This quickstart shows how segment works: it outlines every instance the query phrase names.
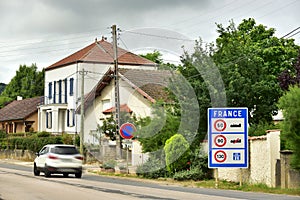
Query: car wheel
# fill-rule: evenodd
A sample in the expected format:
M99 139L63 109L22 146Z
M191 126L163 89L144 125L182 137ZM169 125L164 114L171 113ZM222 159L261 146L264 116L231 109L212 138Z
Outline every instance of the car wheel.
M37 168L36 164L34 162L34 168L33 172L34 170L34 175L37 176L41 175L40 174L40 172Z
M77 172L79 173L75 173L75 177L77 178L81 178L82 176L82 172Z
M51 173L48 169L47 165L45 165L45 167L44 171L45 177L50 177L51 175Z
M67 173L63 173L63 175L66 179L67 178L69 174Z

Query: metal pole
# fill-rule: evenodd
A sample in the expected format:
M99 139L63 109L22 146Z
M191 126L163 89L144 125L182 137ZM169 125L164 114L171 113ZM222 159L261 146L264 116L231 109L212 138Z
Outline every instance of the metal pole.
M242 186L243 172L241 167L240 170L240 177L239 186L241 187Z
M80 152L83 156L84 150L83 151L84 130L84 69L82 69L81 76L82 80L81 81L81 118L80 135Z
M121 141L119 133L120 121L120 105L119 90L119 86L118 67L118 61L117 42L117 32L116 25L113 25L112 28L113 43L114 59L114 72L115 90L115 107L116 129L116 157L117 159L121 159L121 145L120 143Z
M218 175L219 177L218 172L218 168L216 168L215 171L215 188L217 189L219 184L218 181Z
M129 172L128 165L129 167L128 160L128 154L129 154L128 150L129 148L127 143L126 150L126 166L127 174L129 174Z

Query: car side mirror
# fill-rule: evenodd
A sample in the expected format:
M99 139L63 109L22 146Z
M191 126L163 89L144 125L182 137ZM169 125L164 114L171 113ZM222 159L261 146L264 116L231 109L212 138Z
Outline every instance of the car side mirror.
M36 152L35 155L38 156L40 155L39 152Z

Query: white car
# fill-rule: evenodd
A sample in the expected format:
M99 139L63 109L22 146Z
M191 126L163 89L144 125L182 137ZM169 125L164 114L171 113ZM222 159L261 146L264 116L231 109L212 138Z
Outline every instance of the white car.
M57 144L51 144L45 146L36 154L37 156L34 161L34 167L33 171L35 176L39 176L42 171L46 177L50 177L52 173L53 174L63 174L64 177L68 177L69 174L75 174L75 178L81 178L82 174L82 167L83 157L78 151L75 146L71 145Z

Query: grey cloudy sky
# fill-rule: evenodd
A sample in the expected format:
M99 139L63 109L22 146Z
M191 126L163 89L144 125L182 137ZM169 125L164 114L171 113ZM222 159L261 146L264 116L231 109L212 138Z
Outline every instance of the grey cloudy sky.
M206 42L212 42L217 38L216 27L215 23L222 23L225 27L232 18L237 25L242 19L252 17L259 23L276 29L276 35L280 37L300 26L300 1L296 0L197 0L96 0L28 0L24 1L18 0L0 0L0 82L8 83L14 75L20 64L30 65L35 62L40 70L93 42L95 38L99 38L103 35L110 39L110 25L115 24L122 30L119 41L120 45L129 50L140 49L144 44L146 49L150 43L144 41L151 41L158 44L158 48L166 48L161 46L164 42L172 51L172 42L168 41L168 36L195 39L200 37ZM142 43L138 46L133 45L138 43L132 33L141 33L137 39ZM298 45L300 40L300 34L293 37ZM161 40L155 40L153 35L159 35Z

